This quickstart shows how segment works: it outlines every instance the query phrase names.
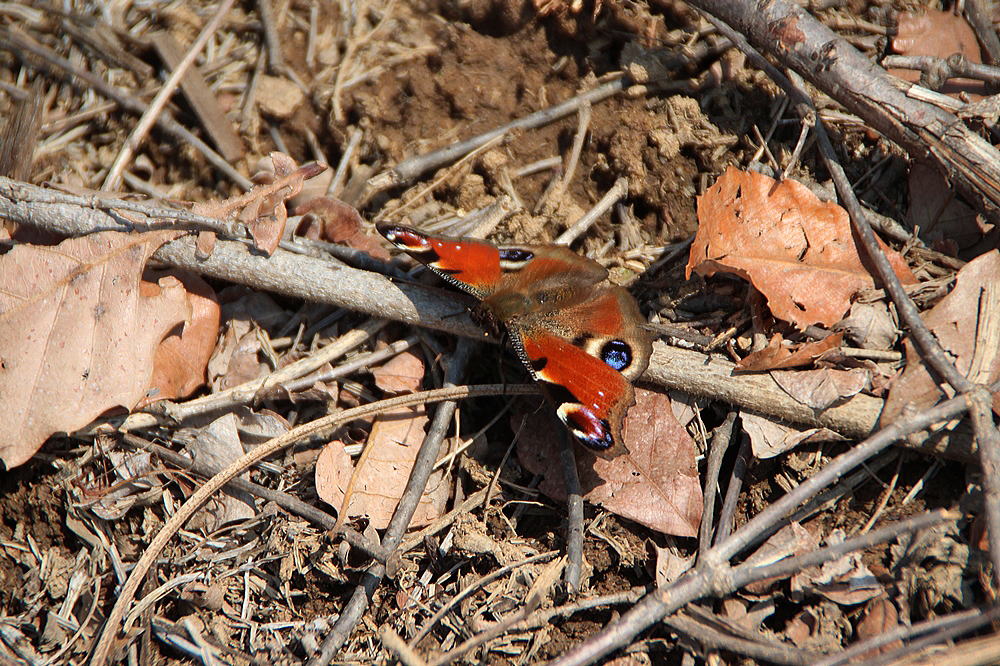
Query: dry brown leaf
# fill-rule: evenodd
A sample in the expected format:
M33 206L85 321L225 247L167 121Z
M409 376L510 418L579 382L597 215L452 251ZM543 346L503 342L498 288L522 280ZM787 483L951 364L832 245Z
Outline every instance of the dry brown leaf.
M165 335L189 316L188 305L183 287L175 278L162 279L160 293L151 298L140 296L139 283L147 259L161 244L182 234L176 230L136 234L105 232L64 241L53 247L19 245L0 258L0 391L6 417L0 421L0 457L9 469L26 462L52 433L76 430L113 407L133 407L147 393L156 349Z
M320 238L332 243L339 243L363 251L376 258L386 260L390 258L385 242L366 233L362 217L355 208L339 200L323 196L309 200L295 209L295 214L304 216L298 230L299 235L314 238Z
M665 395L636 388L636 404L629 410L624 427L623 437L629 453L610 460L602 459L581 447L575 447L577 466L584 498L616 514L635 521L660 532L680 536L696 536L701 519L702 493L695 460L696 452L693 440L673 416L669 400ZM528 414L525 427L521 429L517 447L519 459L529 471L546 476L538 488L557 501L566 497L563 475L558 461L562 434L550 413L544 410ZM522 417L514 416L516 431Z
M118 450L111 450L106 454L108 462L112 465L114 481L108 489L106 478L86 490L88 496L99 496L97 500L90 504L84 503L95 515L104 520L111 521L120 519L137 504L145 505L156 501L162 491L162 484L156 477L156 467L153 462L151 454L145 451L125 452Z
M815 533L798 522L791 522L770 537L746 560L745 564L763 567L777 562L785 558L803 554L817 549L820 544L820 539ZM751 594L760 595L766 594L774 583L782 578L771 578L749 584L744 589Z
M975 33L964 17L950 11L922 10L918 12L903 12L898 15L897 32L891 42L892 50L900 55L948 57L959 53L972 63L982 63L980 48ZM962 78L951 78L939 91L957 97L960 92L966 93L974 101L980 99L986 91L985 84L981 81ZM904 69L889 69L890 74L911 82L919 82L921 75L920 70Z
M975 383L990 384L1000 379L1000 347L996 344L1000 336L1000 251L995 250L980 256L965 266L958 272L954 289L923 316L924 321L946 351L959 371ZM906 409L919 411L929 408L947 396L931 376L909 337L905 342L907 365L902 375L893 382L880 421L883 425L891 423ZM994 394L994 409L1000 413L1000 395Z
M863 562L861 552L852 552L844 555L838 559L826 562L821 567L809 567L792 576L790 587L792 593L800 596L818 594L840 605L855 605L883 595L884 589L877 579ZM824 541L827 546L844 542L845 536L842 530L836 529Z
M347 518L366 517L375 529L385 528L395 510L407 482L414 461L425 436L425 429L428 419L423 408L403 408L380 415L374 422L367 446L374 447L356 474L347 514ZM350 458L335 452L343 446L335 442L326 447L335 449L324 462L322 469L318 460L315 480L318 496L340 512L352 467ZM409 526L416 528L428 524L443 513L450 491L444 469L433 472Z
M768 418L748 412L743 412L741 418L744 430L750 439L752 452L757 459L765 459L774 457L805 443L809 443L829 441L842 441L844 438L833 431L825 428L812 428L801 431L786 425L777 423Z
M261 349L261 343L256 325L251 321L234 318L227 322L223 336L213 353L207 367L209 382L214 392L222 391L258 378L268 373L268 366L259 360L259 353Z
M865 349L886 350L892 349L900 333L892 317L886 304L882 302L872 303L854 302L851 307L849 314L837 324L836 328L841 332L858 347Z
M285 201L295 196L302 188L304 182L327 168L323 165L310 164L299 167L293 159L279 152L271 152L270 157L272 168L254 174L255 186L247 193L224 200L195 204L193 212L223 220L236 218L245 224L253 239L255 247L269 256L276 250L285 228L287 213Z
M883 596L869 601L863 617L857 626L857 634L859 642L867 640L894 630L900 626L899 615L895 605L890 599ZM902 640L896 640L882 646L857 657L858 663L863 663L867 660L873 659L879 654L888 652L902 646Z
M819 341L802 344L794 348L782 345L783 339L781 333L774 333L766 348L748 355L736 364L735 370L748 372L790 368L811 365L814 360L822 354L841 345L844 334L838 333L830 335Z
M820 368L812 370L800 370L792 371L776 370L771 372L771 376L780 387L791 397L815 410L821 411L837 403L858 393L869 384L869 371L861 368L842 370L830 368Z
M220 469L225 469L245 452L238 433L236 415L229 413L215 420L195 433L188 446L191 453L197 460L208 463ZM257 514L253 498L248 492L225 487L221 492L215 494L198 512L193 515L188 524L191 529L203 529L207 532L213 532L225 524L248 519ZM243 472L239 478L250 480L250 472Z
M677 579L694 565L695 558L693 554L688 556L681 555L676 548L670 547L662 548L654 544L656 558L655 565L655 580L658 587L663 587Z
M382 365L372 370L376 385L383 391L394 395L413 392L419 389L423 381L425 367L422 359L411 351L406 351L395 356Z
M207 365L215 348L219 330L220 312L218 301L211 286L197 275L186 271L175 270L165 273L178 279L184 286L191 309L191 314L180 334L172 333L161 342L155 355L153 371L147 396L135 408L140 408L153 401L187 396L205 383ZM140 289L144 289L151 283L144 279Z
M860 256L861 251L854 239L847 213L834 203L822 202L802 184L789 180L779 183L768 177L730 167L698 200L699 228L690 252L686 275L696 272L707 277L721 271L736 274L750 281L766 298L773 315L802 329L813 324L832 326L848 311L853 297L860 291L875 285ZM882 245L890 263L904 284L917 282L901 256Z
M919 229L919 237L932 244L934 248L951 256L957 256L959 251L968 249L981 242L989 227L985 225L973 209L961 200L935 162L930 159L914 160L910 167L908 181L908 195L909 199L906 217L908 228Z

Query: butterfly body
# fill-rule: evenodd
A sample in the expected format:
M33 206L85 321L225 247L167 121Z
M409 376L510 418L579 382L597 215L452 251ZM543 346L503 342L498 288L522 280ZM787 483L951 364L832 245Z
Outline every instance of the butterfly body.
M497 246L481 240L432 236L402 225L380 224L377 230L396 246L408 252L446 280L480 299L472 313L473 318L490 331L506 330L519 357L556 406L557 414L581 443L607 458L625 452L620 429L626 412L635 401L631 382L645 371L651 351L651 343L635 300L624 288L608 284L606 268L559 245Z

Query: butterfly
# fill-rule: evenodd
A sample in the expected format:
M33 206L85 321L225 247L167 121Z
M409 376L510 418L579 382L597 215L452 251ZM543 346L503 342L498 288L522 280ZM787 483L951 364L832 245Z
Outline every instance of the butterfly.
M633 297L624 288L607 283L608 271L598 263L560 245L523 245L497 246L483 240L430 235L408 226L383 223L376 225L380 234L449 282L479 299L470 315L490 332L506 331L518 356L555 406L557 414L577 440L602 457L612 458L628 451L622 441L622 426L626 412L635 402L632 382L646 370L651 353L651 339L643 327L645 322Z

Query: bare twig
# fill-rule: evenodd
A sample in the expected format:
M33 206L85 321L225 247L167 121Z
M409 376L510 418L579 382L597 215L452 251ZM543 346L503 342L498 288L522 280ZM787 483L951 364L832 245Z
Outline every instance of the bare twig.
M220 240L210 257L200 257L192 238L181 238L160 248L153 258L206 275L267 291L336 306L495 343L495 338L484 338L481 329L473 323L462 304L454 294L407 283L393 283L382 276L306 256L292 254L279 249L269 259L255 254L241 243ZM819 413L791 397L768 375L733 375L731 361L655 342L651 362L643 380L700 397L719 399L756 413L774 416L789 422L828 427L850 438L867 436L876 425L883 401L861 394ZM88 206L86 197L75 204L35 204L34 197L51 195L51 191L20 184L12 191L4 189L5 180L0 178L0 216L55 232L79 235L93 228L121 228L114 217ZM961 433L939 441L924 444L916 448L940 455L967 460L975 457L968 438Z
M737 415L736 410L730 410L725 420L714 431L710 447L703 497L704 502L702 516L702 520L699 532L699 555L703 556L712 543L713 522L718 488L719 476L724 456L729 448Z
M816 658L817 654L772 640L767 642L750 640L726 633L683 613L678 613L664 618L664 624L714 650L723 650L746 656L756 660L773 663L800 665L809 663Z
M553 666L573 666L590 663L629 643L638 633L690 601L708 594L725 594L749 583L766 570L769 576L777 574L779 566L788 564L785 560L767 568L729 568L728 560L776 529L782 519L801 503L838 479L843 473L907 435L965 411L969 405L965 398L954 398L909 419L897 421L833 460L824 468L777 501L769 506L730 536L708 551L693 570L673 583L648 595L616 623L607 627L553 662ZM865 545L896 531L877 530L866 535L867 540L851 539L852 544ZM933 512L920 518L929 522L953 519L954 515L947 512ZM815 560L816 552L795 559L798 567ZM825 558L833 551L823 548Z
M515 130L541 127L576 112L582 105L595 103L621 92L624 88L623 79L616 79L555 106L539 111L487 132L424 155L412 157L404 160L388 171L377 175L369 180L369 190L377 192L392 187L409 183L430 171L450 163L483 145Z
M888 55L882 59L882 65L887 68L892 68L918 70L922 72L921 84L932 90L938 90L951 78L962 77L986 82L994 85L1000 83L1000 67L971 62L958 52L946 58L931 56L916 56Z
M787 0L774 0L762 5L745 3L734 0L691 0L693 5L708 12L731 26L753 44L802 76L914 156L928 154L939 162L960 191L992 220L1000 216L1000 152L965 125L954 115L936 107L907 97L885 70L873 64L860 52L802 8ZM669 4L666 0L655 0L652 4L660 6Z
M1000 618L1000 606L987 609L978 608L938 617L911 625L901 625L886 632L855 644L841 652L826 657L816 662L815 666L841 666L852 662L862 655L898 640L909 640L930 635L936 637L941 641L978 628L988 623ZM899 656L889 652L885 656Z
M394 551L399 545L414 513L438 458L439 451L456 406L456 402L444 402L437 411L412 467L406 486L382 540L382 546L388 551ZM334 626L323 641L320 651L309 660L309 666L322 666L329 663L350 635L366 609L375 591L386 572L386 566L380 562L370 565L361 584L357 586L350 600L343 610ZM446 386L456 384L464 373L473 345L469 340L460 340L455 352L451 356L447 365L445 381Z
M581 487L577 469L574 447L567 429L559 427L562 444L560 448L560 462L564 478L567 498L567 563L565 574L567 589L570 594L576 594L580 592L583 552L583 501Z
M975 32L980 43L984 48L991 64L996 65L1000 64L1000 39L995 28L991 11L995 8L992 3L981 0L966 0L962 4L967 20Z
M307 519L323 529L330 530L335 526L336 518L288 493L270 489L237 476L229 481L226 486L274 502L292 513ZM208 461L195 458L188 458L181 454L126 432L122 437L127 444L151 453L179 468L193 472L203 477L211 478L222 470ZM340 532L348 543L353 547L375 559L385 561L389 555L380 545L373 543L366 537L352 528L344 526Z
M593 206L590 210L555 239L556 244L570 245L597 221L596 220L628 193L628 182L626 178L619 178L597 204Z
M559 555L559 551L547 551L503 566L466 585L459 593L453 596L435 612L433 616L426 621L409 643L410 647L415 647L434 627L440 619L465 598L494 581L504 576L518 568L526 565L548 560Z

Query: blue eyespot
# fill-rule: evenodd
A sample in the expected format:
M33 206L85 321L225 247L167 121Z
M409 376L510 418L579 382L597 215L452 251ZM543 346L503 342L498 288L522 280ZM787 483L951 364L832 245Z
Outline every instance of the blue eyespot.
M620 372L628 368L633 363L633 356L631 347L624 341L615 339L605 343L601 349L600 358L611 367Z

